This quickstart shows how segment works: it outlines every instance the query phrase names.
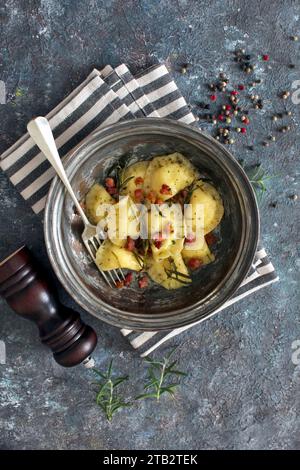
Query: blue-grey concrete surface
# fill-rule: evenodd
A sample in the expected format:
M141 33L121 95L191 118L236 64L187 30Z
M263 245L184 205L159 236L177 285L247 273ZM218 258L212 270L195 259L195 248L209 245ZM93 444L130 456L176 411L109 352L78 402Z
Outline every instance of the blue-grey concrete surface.
M280 276L280 282L229 308L176 340L182 344L178 352L182 369L190 373L173 401L164 397L159 405L152 401L141 401L134 408L118 412L111 424L106 421L94 402L91 373L82 368L61 369L39 342L34 325L16 317L1 299L0 338L6 342L7 365L0 365L0 447L4 449L212 449L255 449L300 448L299 394L300 366L292 363L292 342L300 338L299 301L299 201L290 198L298 194L297 175L299 168L299 105L278 98L278 93L284 90L292 91L292 83L300 78L300 41L291 41L290 36L300 34L300 14L298 1L275 0L230 1L212 0L105 0L31 0L27 1L7 0L0 3L0 77L6 84L8 99L6 105L0 105L0 151L4 150L23 134L28 120L37 114L45 114L85 78L92 68L125 62L135 71L159 61L166 61L184 95L193 107L197 101L207 101L207 85L223 69L235 84L246 79L232 59L232 49L244 46L250 54L270 54L269 62L258 61L256 76L263 79L258 92L265 100L265 108L253 117L250 133L231 147L235 155L249 163L261 162L269 174L278 176L268 181L268 190L261 207L263 241ZM0 247L2 256L24 243L28 244L50 272L43 242L42 225L2 172L0 178ZM130 397L141 387L145 373L144 364L116 330L83 313L83 317L98 331L99 343L95 356L99 368L104 367L110 358L114 358L117 371L130 374L131 381L124 389ZM293 114L289 120L292 130L266 148L260 143L272 130L271 114L291 109ZM75 307L68 295L58 286L62 301ZM186 75L178 73L181 63L191 63ZM248 151L242 142L255 143L254 151Z

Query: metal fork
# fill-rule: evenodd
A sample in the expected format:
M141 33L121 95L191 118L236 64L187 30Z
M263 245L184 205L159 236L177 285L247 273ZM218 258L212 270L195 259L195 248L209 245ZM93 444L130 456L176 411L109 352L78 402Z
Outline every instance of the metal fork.
M87 218L78 200L77 199L66 174L56 146L50 125L47 119L43 117L37 117L29 122L27 126L27 130L34 141L46 157L67 189L82 219L85 227L82 236L83 242L93 261L96 262L96 253L101 244L101 242L96 230L96 226L92 225ZM102 275L110 287L125 278L123 271L121 269L105 272L103 271L97 266Z

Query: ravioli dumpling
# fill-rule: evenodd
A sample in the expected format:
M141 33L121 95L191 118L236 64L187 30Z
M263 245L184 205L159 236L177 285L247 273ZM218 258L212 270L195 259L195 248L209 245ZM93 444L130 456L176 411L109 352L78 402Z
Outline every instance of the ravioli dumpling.
M141 266L137 260L133 252L117 246L113 245L110 241L106 239L101 245L97 251L96 256L96 263L99 268L104 271L108 271L119 268L130 269L136 271L141 271Z
M206 242L207 241L203 241L203 244L201 248L195 249L190 249L187 244L185 246L182 251L182 256L185 262L188 262L192 258L196 258L200 260L203 264L208 264L214 261L215 260L215 256L214 255L210 250Z
M190 199L190 203L192 206L192 216L194 220L194 225L193 229L195 230L196 220L197 215L196 211L196 207L199 203L203 205L204 229L204 234L208 233L215 229L220 222L224 214L224 209L222 200L217 190L210 184L206 182L200 181L197 184L197 188L193 192Z
M110 205L116 203L115 199L111 197L111 196L101 184L95 183L90 189L85 197L86 211L87 216L91 223L96 224L107 215L107 211L105 207L101 208L102 205L106 204Z
M161 285L167 289L175 289L188 285L191 281L187 268L181 256L182 255L177 255L173 258L169 257L160 261L151 260L150 265L148 271L150 278L155 282Z
M152 192L156 195L156 197L164 201L176 195L179 191L192 184L198 175L197 171L190 161L181 154L177 152L172 154L164 156L159 156L151 160L145 174L144 183L144 190L146 195Z
M133 200L134 198L136 189L142 189L146 171L148 167L149 163L148 161L141 161L133 164L129 166L125 169L123 174L123 178L122 178L125 183L120 193L122 195L129 195Z

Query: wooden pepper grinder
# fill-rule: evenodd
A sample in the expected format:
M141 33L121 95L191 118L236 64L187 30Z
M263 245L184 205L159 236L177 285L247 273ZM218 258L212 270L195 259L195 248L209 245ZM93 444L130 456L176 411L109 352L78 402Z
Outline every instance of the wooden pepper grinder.
M53 288L43 275L41 268L37 264L28 248L24 246L12 254L0 263L0 293L11 307L17 314L34 322L38 327L41 341L50 348L57 363L68 368L82 363L87 367L93 367L94 363L90 356L97 343L97 337L95 331L89 326L83 323L78 313L62 305L55 294Z

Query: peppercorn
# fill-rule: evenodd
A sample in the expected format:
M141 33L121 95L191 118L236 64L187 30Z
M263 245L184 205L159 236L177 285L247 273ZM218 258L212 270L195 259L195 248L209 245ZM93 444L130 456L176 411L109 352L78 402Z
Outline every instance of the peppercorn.
M276 139L276 137L271 135L270 137L269 135L269 139L272 141L275 141Z
M290 92L289 91L285 91L283 92L281 97L283 98L281 99L286 99L290 96Z
M289 196L290 199L294 201L296 201L298 199L298 195L296 194L292 194L294 195Z
M277 121L278 119L279 118L275 115L272 116L272 121Z
M235 143L235 140L231 138L230 140L229 138L229 144L231 144L231 145Z
M213 91L216 91L216 85L214 84L209 84L209 89Z
M249 145L248 148L248 150L253 151L254 150L254 146L253 145Z
M287 116L291 116L292 114L292 112L290 111L288 111L286 112Z
M244 56L244 59L248 61L250 61L251 57L248 53L247 55Z
M251 67L247 67L243 70L248 74L250 74L252 72L252 68Z
M298 39L300 38L296 35L292 35L294 36L291 36L291 40L296 41L300 40Z
M254 81L258 84L260 84L262 81L262 79L257 79Z
M269 145L269 143L265 141L263 142L263 146L268 147Z
M213 102L217 100L217 96L214 94L212 95L210 95L210 100L213 101Z
M226 123L230 124L231 122L231 118L229 117L226 118Z
M238 110L236 108L233 112L234 115L236 116L238 114Z
M239 84L238 87L239 90L243 91L245 88L246 87L242 84Z
M269 61L269 55L268 54L264 54L262 57L263 61Z
M242 127L241 129L241 133L243 133L243 134L247 132L246 128Z
M290 69L294 69L295 68L295 64L291 63L290 65L289 63L289 67Z
M237 127L236 130L239 134L241 132L241 128L239 127Z
M182 74L186 74L187 72L187 67L186 66L182 66L180 70L180 71Z
M212 122L213 125L216 125L217 124L217 120L215 119L213 119Z

